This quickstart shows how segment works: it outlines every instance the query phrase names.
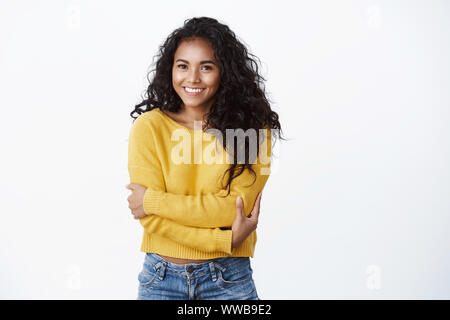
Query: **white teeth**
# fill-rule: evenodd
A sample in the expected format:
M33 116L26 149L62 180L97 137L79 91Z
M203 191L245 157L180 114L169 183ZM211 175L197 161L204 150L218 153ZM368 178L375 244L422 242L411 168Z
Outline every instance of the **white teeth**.
M185 86L185 90L188 92L193 92L191 93L196 92L200 92L204 89L193 89L186 87Z

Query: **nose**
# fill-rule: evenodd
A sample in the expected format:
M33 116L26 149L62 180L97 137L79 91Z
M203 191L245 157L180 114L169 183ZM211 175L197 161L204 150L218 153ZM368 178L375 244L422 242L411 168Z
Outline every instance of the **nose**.
M195 83L199 81L199 72L194 68L192 68L189 72L187 79L188 77L188 79L191 83Z

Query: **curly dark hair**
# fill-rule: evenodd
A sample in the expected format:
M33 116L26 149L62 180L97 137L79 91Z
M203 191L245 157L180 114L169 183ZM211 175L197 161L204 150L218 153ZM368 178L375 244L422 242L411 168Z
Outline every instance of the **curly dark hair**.
M224 174L230 172L226 186L229 195L232 180L242 174L247 168L256 179L256 175L249 158L248 143L245 138L245 146L233 142L234 150L230 150L230 142L226 140L226 129L241 129L246 130L252 128L256 130L257 138L260 142L259 129L273 129L271 137L287 140L281 137L281 129L278 114L272 111L268 100L265 95L264 79L258 72L258 64L250 56L256 57L237 39L233 31L227 26L210 17L195 17L184 21L183 26L173 31L159 48L159 52L157 56L156 68L148 73L147 78L150 82L142 102L136 105L130 115L135 120L141 114L156 108L176 113L182 108L182 101L174 89L172 83L172 71L175 53L180 43L184 40L199 38L206 40L214 51L214 56L220 64L220 84L215 97L215 101L206 115L204 128L213 128L220 131L224 140L222 147L230 154L234 155L234 160ZM237 160L237 148L245 148L245 163ZM148 78L152 72L155 72L152 81ZM259 144L257 144L257 154L259 154Z

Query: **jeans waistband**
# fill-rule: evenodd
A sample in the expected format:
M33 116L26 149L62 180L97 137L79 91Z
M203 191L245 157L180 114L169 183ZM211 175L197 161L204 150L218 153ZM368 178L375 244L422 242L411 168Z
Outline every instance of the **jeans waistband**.
M158 266L158 270L162 268L164 273L168 271L185 275L189 275L193 277L210 272L214 275L216 268L222 271L232 267L237 268L242 267L250 263L250 257L223 257L212 259L212 260L200 263L175 264L164 259L155 253L146 253L145 260L152 265Z

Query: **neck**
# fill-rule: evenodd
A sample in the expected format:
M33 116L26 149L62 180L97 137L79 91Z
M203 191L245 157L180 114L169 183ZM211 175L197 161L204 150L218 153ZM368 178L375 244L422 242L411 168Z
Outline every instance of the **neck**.
M202 106L194 107L187 107L183 105L182 106L180 112L181 113L182 113L184 117L187 122L202 121L204 120L204 116L209 112L211 106L207 107L200 107Z

